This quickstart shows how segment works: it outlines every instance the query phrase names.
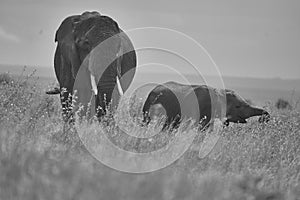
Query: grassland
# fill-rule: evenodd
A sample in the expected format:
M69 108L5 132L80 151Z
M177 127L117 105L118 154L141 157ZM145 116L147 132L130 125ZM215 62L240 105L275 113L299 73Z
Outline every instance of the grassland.
M299 109L294 106L292 110L277 110L272 104L266 105L272 116L271 122L264 124L258 124L255 119L244 125L232 125L222 130L221 139L209 156L203 159L198 158L197 146L201 144L201 139L195 140L192 148L187 151L181 158L168 167L152 173L142 174L131 174L119 172L109 168L97 161L87 150L79 138L75 127L62 122L59 99L57 96L46 96L41 86L30 76L24 76L13 78L1 74L0 82L0 199L115 199L133 200L168 199L200 199L206 200L215 199L220 200L265 199L299 199L300 193L300 116Z

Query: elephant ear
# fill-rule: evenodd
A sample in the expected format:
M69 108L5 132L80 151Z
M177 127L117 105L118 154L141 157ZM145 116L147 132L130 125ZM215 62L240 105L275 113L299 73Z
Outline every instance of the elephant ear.
M74 16L67 17L61 24L57 30L55 36L55 42L59 42L64 40L68 35L72 34L73 28L73 23L80 20L80 16L78 15L72 15Z
M77 52L76 48L74 48L75 45L73 37L73 25L74 21L78 21L79 19L79 15L72 15L74 16L70 16L63 20L56 32L55 37L55 42L57 42L57 47L55 52L54 65L56 75L61 87L65 87L67 88L71 87L72 83L70 83L71 79L70 78L70 74L72 73L74 79L76 73L76 69L80 66L80 61Z

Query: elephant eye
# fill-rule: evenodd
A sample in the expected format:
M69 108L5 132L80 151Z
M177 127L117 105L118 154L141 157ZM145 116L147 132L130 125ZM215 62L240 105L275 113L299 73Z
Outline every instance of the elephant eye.
M241 108L241 105L236 105L236 108Z

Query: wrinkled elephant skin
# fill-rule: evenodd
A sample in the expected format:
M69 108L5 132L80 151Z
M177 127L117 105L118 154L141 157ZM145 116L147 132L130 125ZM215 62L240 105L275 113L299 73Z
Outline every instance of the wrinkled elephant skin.
M79 101L85 105L95 96L94 103L94 112L100 107L102 111L97 113L99 118L105 114L106 108L113 98L118 99L120 95L115 93L114 88L122 89L121 94L127 90L134 76L136 67L136 54L133 46L129 38L119 27L117 23L110 17L101 15L97 12L84 12L83 14L70 16L64 19L56 32L55 39L57 43L54 59L54 67L56 76L59 83L60 87L46 92L48 94L60 94L64 119L67 121L71 113L73 113L71 104L73 92L76 89L79 95ZM119 78L121 86L115 87Z
M268 112L261 108L256 107L249 104L235 92L231 90L220 90L204 85L186 85L174 82L169 82L156 86L148 95L143 107L144 122L149 123L150 118L149 115L149 111L152 106L158 104L164 107L166 114L166 120L164 128L169 127L172 123L172 127L178 127L179 124L184 117L191 118L197 123L201 123L202 127L208 124L212 118L220 118L225 117L226 121L224 121L224 125L229 125L230 122L237 123L246 123L246 119L255 116L261 116L260 121L267 121L270 116Z

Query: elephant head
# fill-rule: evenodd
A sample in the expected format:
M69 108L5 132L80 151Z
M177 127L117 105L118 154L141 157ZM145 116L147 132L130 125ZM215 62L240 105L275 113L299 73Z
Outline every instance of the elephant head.
M254 116L261 116L258 121L261 122L268 121L270 117L270 114L265 110L261 108L254 106L251 105L247 102L241 97L238 94L231 90L226 90L225 89L227 106L226 111L226 119L227 117L226 124L230 122L239 123L247 123L246 119L247 119Z
M91 99L94 92L95 98L95 109L100 106L104 111L98 114L101 116L105 113L105 109L112 98L112 94L117 83L120 83L119 89L126 91L130 84L135 73L136 63L136 54L129 38L119 27L117 23L110 17L100 15L98 12L85 12L81 15L74 15L66 18L61 24L56 32L55 39L57 43L54 59L54 65L56 76L59 82L60 88L45 92L48 94L60 94L64 115L67 120L71 110L70 95L72 95L74 89L78 89L84 102ZM96 48L100 45L103 48Z
M148 96L145 102L142 110L143 114L143 122L147 124L151 121L151 110L156 107L160 107L160 109L163 110L166 116L166 121L164 126L163 129L168 128L172 123L175 127L179 124L181 116L181 109L180 105L182 94L172 87L173 83L169 83L169 82L164 84L156 86L148 95ZM162 106L163 109L161 109Z

